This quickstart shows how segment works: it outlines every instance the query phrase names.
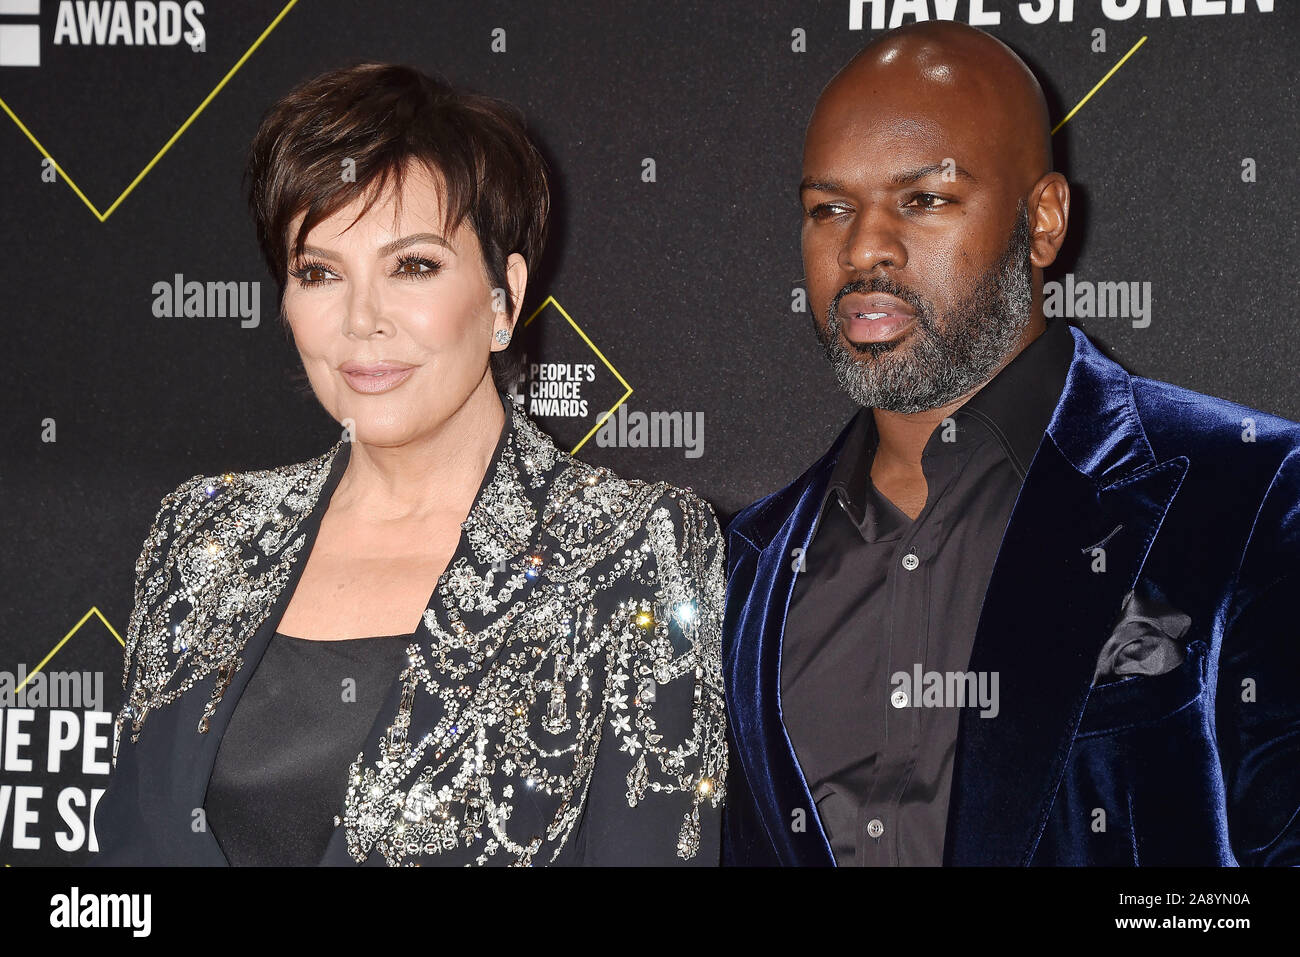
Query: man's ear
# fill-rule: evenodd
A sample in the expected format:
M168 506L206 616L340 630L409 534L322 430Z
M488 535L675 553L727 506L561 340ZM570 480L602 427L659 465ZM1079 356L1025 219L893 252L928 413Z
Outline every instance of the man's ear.
M1068 183L1064 176L1057 172L1049 172L1036 183L1029 196L1029 211L1031 238L1031 264L1039 269L1052 265L1063 243L1068 227L1070 192Z

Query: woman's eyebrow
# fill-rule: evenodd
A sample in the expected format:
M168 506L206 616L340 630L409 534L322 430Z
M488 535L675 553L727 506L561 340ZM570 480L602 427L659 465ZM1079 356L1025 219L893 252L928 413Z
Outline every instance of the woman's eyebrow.
M436 234L427 232L409 235L393 241L381 246L377 252L377 257L382 258L409 246L424 242L434 243L445 247L454 252L454 249L446 239ZM337 259L342 258L337 252L314 246L304 246L303 253Z

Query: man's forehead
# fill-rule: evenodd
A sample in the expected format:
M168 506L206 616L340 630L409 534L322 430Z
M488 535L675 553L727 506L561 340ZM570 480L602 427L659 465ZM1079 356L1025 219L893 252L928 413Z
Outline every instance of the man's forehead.
M954 163L969 168L978 160L979 150L963 142L961 131L942 124L932 117L920 114L886 116L864 112L840 124L827 123L809 131L803 155L803 175L814 177L846 176L867 171L888 175L897 170L914 169L931 164Z
M813 149L834 146L868 137L886 137L910 143L922 143L947 138L947 126L940 115L924 109L900 109L888 104L876 104L864 102L854 107L816 114L808 127L805 149Z
M806 130L803 155L805 176L819 176L834 166L847 169L914 168L946 159L968 169L996 178L1014 169L1036 177L1051 167L1046 106L1036 80L1016 55L989 36L945 23L926 23L864 51L841 70L821 92Z
M946 95L901 96L884 93L876 96L844 97L819 103L806 132L803 155L805 175L822 165L856 166L866 162L910 167L951 157L967 168L986 152L994 149L1000 123L986 112Z
M887 127L898 135L929 132L933 136L938 130L973 131L999 113L1000 97L981 82L955 83L919 80L910 74L888 78L873 74L854 79L841 78L825 90L815 106L807 131L809 137L828 130L859 129L865 132Z

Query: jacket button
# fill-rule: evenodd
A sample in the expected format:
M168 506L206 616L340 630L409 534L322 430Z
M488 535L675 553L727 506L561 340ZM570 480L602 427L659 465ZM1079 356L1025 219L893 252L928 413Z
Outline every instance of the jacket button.
M883 823L878 819L872 819L867 826L867 832L870 837L874 838L878 838L883 834L884 828Z
M915 570L920 564L918 556L910 552L904 556L901 563L904 568L909 571Z

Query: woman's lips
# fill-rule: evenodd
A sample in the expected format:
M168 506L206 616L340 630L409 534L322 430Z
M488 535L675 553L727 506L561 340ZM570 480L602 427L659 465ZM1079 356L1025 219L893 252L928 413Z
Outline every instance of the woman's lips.
M341 374L351 389L360 394L377 394L389 391L397 387L407 379L416 367L404 364L388 363L363 364L357 363L345 363L340 369Z

